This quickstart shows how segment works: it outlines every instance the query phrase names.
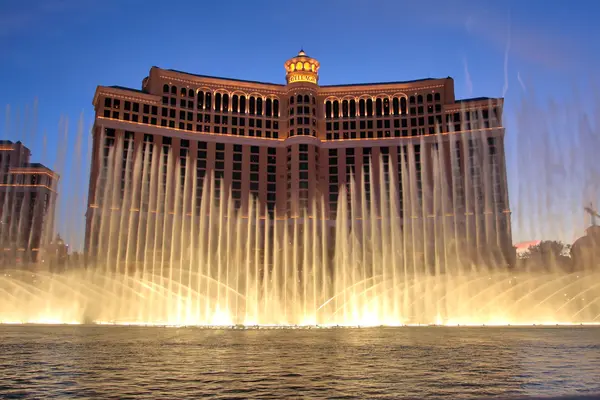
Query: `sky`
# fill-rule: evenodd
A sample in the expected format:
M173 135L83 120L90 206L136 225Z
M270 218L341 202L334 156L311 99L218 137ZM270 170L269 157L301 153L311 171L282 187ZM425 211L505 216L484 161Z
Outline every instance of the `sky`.
M569 243L582 234L587 222L582 205L597 201L600 190L594 148L600 147L600 88L596 74L600 65L600 28L596 22L600 3L594 0L562 1L553 0L459 1L432 0L425 2L385 0L230 1L226 2L130 0L1 0L0 5L0 104L6 109L0 114L1 138L24 141L33 151L33 159L61 172L58 230L74 248L81 248L89 169L90 132L94 116L92 100L97 85L120 85L139 89L152 66L231 78L284 83L283 63L301 48L321 62L320 84L337 84L408 80L429 77L454 77L457 98L485 96L505 98L506 145L514 241L555 238Z

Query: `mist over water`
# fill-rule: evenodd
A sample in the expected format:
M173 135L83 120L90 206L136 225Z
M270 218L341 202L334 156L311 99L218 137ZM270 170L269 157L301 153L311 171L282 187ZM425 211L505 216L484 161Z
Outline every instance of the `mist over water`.
M196 193L196 171L190 159L185 160L186 179L168 179L167 190L177 193L173 200L158 190L155 163L163 163L170 173L183 167L179 156L160 157L160 146L146 146L134 163L133 151L124 152L122 143L110 151L108 165L126 164L122 210L137 209L136 213L117 211L109 200L101 203L90 225L98 234L97 259L85 266L73 266L61 272L4 269L0 285L7 298L0 305L0 323L101 323L157 325L347 325L352 326L432 324L460 325L555 324L600 323L600 272L594 264L574 270L566 270L550 259L542 270L510 268L506 254L501 251L499 225L503 210L494 207L494 183L498 178L491 169L482 173L483 202L470 205L477 215L474 236L464 237L454 221L442 216L457 211L457 204L450 200L452 188L441 176L445 155L434 153L430 172L434 177L430 200L434 214L442 217L429 219L430 208L417 198L415 171L408 167L415 156L411 149L399 156L406 161L387 167L382 159L374 160L367 172L357 171L349 186L340 189L340 199L336 221L325 221L322 197L310 199L311 207L296 218L283 220L276 210L271 216L259 202L252 202L246 212L236 212L230 192L211 177L204 178L202 203L180 193ZM507 128L506 145L514 237L535 239L561 237L582 235L586 223L582 208L597 198L599 177L594 154L600 124L572 107L551 104L545 111L526 99L516 114L516 133ZM83 234L83 216L74 215L85 209L87 178L78 165L89 163L89 152L83 148L84 122L79 122L74 140L68 139L69 125L63 120L58 139L73 146L73 151L57 145L56 169L71 177L72 192L61 192L58 219L70 238ZM114 198L121 189L108 178L100 193L104 199ZM382 195L369 202L364 195L366 182L381 189ZM377 163L381 171L389 167L388 180L373 172ZM156 212L161 206L173 212ZM139 190L132 184L143 180ZM63 176L60 188L68 186ZM107 176L116 174L109 166ZM434 139L442 144L442 134Z
M513 227L513 238L515 242L531 240L559 240L570 244L583 235L585 230L590 224L590 219L583 208L591 203L597 209L600 190L600 166L597 160L597 150L600 146L600 104L597 85L590 84L585 93L575 91L569 96L558 100L554 98L540 98L533 88L528 88L528 92L521 97L518 103L506 104L505 113L507 168Z

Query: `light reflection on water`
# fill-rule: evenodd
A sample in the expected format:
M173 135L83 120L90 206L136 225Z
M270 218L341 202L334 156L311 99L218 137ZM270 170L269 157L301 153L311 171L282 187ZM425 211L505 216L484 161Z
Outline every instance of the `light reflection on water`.
M600 368L600 329L591 327L549 328L456 328L434 327L352 329L272 330L236 330L94 326L0 326L0 367L3 377L0 384L0 397L6 397L175 398L214 396L218 398L241 398L256 397L287 398L301 396L312 398L344 397L353 398L445 397L449 398L510 396L552 396L600 393L600 384L597 379Z

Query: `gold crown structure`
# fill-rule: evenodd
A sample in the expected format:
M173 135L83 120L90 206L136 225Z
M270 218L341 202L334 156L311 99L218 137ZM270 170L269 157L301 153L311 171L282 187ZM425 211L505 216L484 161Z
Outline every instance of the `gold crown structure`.
M317 60L310 57L301 49L297 56L286 61L284 65L286 70L286 80L288 84L303 82L311 83L316 85L318 82L318 71L320 64Z

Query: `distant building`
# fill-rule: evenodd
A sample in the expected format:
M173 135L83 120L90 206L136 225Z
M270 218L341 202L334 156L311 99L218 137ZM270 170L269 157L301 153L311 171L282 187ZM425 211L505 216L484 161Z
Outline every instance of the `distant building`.
M339 204L346 200L341 189L357 174L356 199L377 206L381 195L387 196L394 180L401 222L416 237L431 239L425 248L414 249L423 257L431 257L434 237L451 236L449 243L468 241L475 253L494 247L512 250L512 242L504 149L503 98L455 99L453 78L429 78L400 82L318 85L320 62L301 51L284 63L286 83L280 84L214 77L152 67L140 90L116 86L99 86L94 96L95 117L86 227L86 252L93 257L113 254L139 261L145 246L168 247L171 240L171 221L177 214L191 220L200 216L200 199L210 191L217 199L221 188L231 195L231 205L245 214L254 196L262 203L261 218L269 216L279 221L301 220L305 214L333 222L337 217ZM204 179L212 175L219 180L211 187L204 185ZM154 221L159 218L166 228L154 228Z
M69 246L64 241L58 233L53 241L45 247L44 258L44 262L48 264L49 269L54 271L63 269L66 265L69 257Z
M40 254L46 245L50 243L52 239L56 198L57 194L56 188L59 178L55 172L41 164L30 162L31 151L19 141L0 140L0 264L9 266L21 263L35 262L40 261Z

